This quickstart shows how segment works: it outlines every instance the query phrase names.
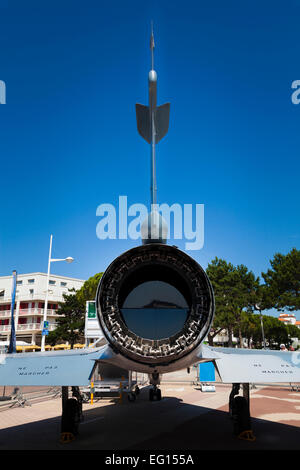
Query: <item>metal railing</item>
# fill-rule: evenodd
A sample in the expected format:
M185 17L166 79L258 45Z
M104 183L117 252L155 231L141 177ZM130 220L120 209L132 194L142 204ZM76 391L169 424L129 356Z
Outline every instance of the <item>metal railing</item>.
M6 317L10 317L11 316L11 312L9 311L0 311L0 318Z
M39 331L42 329L42 322L40 323L32 323L20 324L16 325L16 331L26 331L30 330ZM11 327L11 325L0 325L0 332L3 332L10 331ZM53 331L56 327L56 324L53 324L49 323L48 328L49 331Z
M20 309L19 312L19 316L24 315L39 315L43 316L44 312L44 309L40 308L34 308L30 309ZM9 310L2 310L4 311L0 311L0 319L3 318L7 317L6 318L11 316L11 311ZM56 316L58 315L56 310L52 309L47 309L47 316L51 316L55 315ZM15 311L15 317L16 315L16 309Z

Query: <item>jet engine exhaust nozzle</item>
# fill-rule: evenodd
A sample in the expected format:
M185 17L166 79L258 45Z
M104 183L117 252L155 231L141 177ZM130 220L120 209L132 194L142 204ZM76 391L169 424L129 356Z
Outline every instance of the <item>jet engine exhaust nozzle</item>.
M198 263L186 254L175 247L157 243L150 243L132 249L124 253L112 262L102 277L98 287L96 298L97 312L100 324L106 338L114 350L127 358L139 363L151 365L163 365L176 361L194 350L204 339L210 327L214 312L214 299L211 284L205 272Z

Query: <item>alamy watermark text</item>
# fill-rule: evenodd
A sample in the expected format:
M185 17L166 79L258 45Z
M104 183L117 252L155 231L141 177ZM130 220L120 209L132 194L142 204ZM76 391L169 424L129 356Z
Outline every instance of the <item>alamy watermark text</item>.
M96 214L100 219L96 227L96 234L98 238L102 240L109 239L127 239L136 240L143 238L158 239L156 238L170 239L172 234L173 239L180 240L186 240L185 247L186 250L199 250L203 248L204 242L204 204L183 204L175 203L169 207L168 203L152 205L150 215L145 204L136 203L128 206L127 196L119 196L119 203L117 208L111 203L102 204L97 207Z

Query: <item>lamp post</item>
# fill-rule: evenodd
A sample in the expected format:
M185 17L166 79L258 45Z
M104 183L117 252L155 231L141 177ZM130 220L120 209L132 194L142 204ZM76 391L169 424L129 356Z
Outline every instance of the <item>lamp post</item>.
M42 332L41 351L45 351L45 344L46 334L43 332L45 328L45 323L47 319L48 296L49 292L49 286L50 270L51 262L65 261L69 263L73 262L75 260L71 257L69 257L62 259L55 259L51 258L52 248L52 242L53 236L51 233L50 240L49 254L48 261L48 269L47 274L46 289L46 293L43 318Z
M258 310L260 314L260 318L262 334L263 345L263 349L266 349L266 345L264 333L263 321L262 314L261 306L260 304L256 304L255 306L256 310Z

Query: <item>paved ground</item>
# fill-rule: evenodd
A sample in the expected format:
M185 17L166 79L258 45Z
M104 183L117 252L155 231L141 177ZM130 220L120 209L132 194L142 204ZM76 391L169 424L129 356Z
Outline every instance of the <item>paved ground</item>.
M251 402L252 426L256 439L255 443L237 440L232 433L232 423L228 416L228 398L230 391L230 385L216 384L216 392L204 393L188 382L170 382L162 384L163 401L159 402L148 402L148 389L143 389L135 404L125 401L121 404L116 400L100 400L93 405L84 404L84 421L81 425L80 434L76 441L64 445L59 443L61 400L56 399L34 404L30 407L9 409L0 413L0 450L21 449L50 449L73 450L102 449L106 450L153 449L157 450L170 449L192 450L199 449L295 449L300 450L300 393L292 392L288 387L260 387L251 391Z

